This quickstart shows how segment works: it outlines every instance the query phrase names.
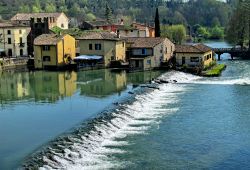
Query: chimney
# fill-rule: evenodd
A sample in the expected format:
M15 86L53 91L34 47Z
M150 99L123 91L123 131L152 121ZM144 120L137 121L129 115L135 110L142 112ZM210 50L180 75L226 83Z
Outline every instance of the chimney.
M121 19L120 25L124 25L124 21L125 20Z

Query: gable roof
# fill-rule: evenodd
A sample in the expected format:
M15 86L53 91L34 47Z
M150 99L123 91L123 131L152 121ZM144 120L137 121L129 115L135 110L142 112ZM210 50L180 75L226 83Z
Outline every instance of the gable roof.
M108 32L86 32L86 33L81 35L76 38L76 39L83 40L112 40L117 41L115 40L120 40L117 36L117 34Z
M17 20L20 21L26 21L31 19L29 18L45 18L49 17L48 18L52 17L57 18L61 16L61 15L65 15L63 16L68 17L63 13L18 13L10 19L13 21Z
M195 44L191 45L176 45L175 50L175 52L180 53L203 53L208 52L212 50L211 48L203 44Z
M151 37L136 37L132 38L125 38L126 42L126 43L131 44L131 48L152 48L161 43L165 41L166 39L167 38L153 37L155 38Z
M34 44L35 45L57 45L58 42L64 38L64 36L68 35L66 34L62 35L52 34L43 34L41 35L36 38L35 37Z

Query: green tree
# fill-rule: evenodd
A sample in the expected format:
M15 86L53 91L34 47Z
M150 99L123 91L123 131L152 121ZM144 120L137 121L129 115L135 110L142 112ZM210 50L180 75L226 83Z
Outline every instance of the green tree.
M160 24L159 15L158 8L156 8L155 21L155 37L160 37L161 32L160 29Z
M112 19L112 11L110 7L109 8L108 4L106 4L105 14L106 20L110 22Z
M207 29L204 27L200 26L197 30L197 33L199 37L203 37L203 38L207 39L211 36Z
M162 37L166 37L170 39L173 42L177 44L180 44L185 40L186 36L186 30L184 25L174 25L170 26L164 25L166 26L162 26L161 29L162 34L161 35Z
M37 12L42 12L42 10L40 0L35 0L34 5L32 7L32 12L39 13Z
M250 48L250 16L250 1L248 0L240 0L235 11L234 12L230 20L229 25L229 26L226 33L226 37L229 42L243 46L248 40L248 45Z
M219 39L224 38L224 32L223 28L216 26L212 28L211 29L211 37L209 38L215 39Z
M45 7L45 12L56 12L56 8L55 5L54 5L51 3L47 3Z
M30 7L27 5L22 4L19 8L19 12L24 13L29 13L30 11Z
M94 14L92 13L88 13L85 18L87 21L91 21L96 20L96 18Z

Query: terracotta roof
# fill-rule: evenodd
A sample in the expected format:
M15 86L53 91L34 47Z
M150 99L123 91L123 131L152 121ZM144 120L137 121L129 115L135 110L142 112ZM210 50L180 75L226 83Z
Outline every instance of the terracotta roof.
M0 24L0 28L4 28L17 27L29 27L29 26L15 23L9 22L1 22Z
M85 40L118 40L120 39L116 37L118 36L114 33L106 32L88 32L86 33L81 35L76 38L76 39Z
M175 50L175 52L180 53L204 53L212 50L211 48L203 44L195 44L193 45L176 45Z
M155 38L151 37L140 37L138 38L125 38L126 42L129 44L131 44L131 48L152 48L161 43L165 40L166 40L166 38L162 38L158 37Z
M65 35L49 34L43 34L41 35L36 38L35 37L34 44L35 45L55 45L61 40L62 40Z
M53 17L57 18L62 14L64 13L18 13L10 19L13 21L14 20L23 21L21 20L26 21L31 19L29 18L38 18Z

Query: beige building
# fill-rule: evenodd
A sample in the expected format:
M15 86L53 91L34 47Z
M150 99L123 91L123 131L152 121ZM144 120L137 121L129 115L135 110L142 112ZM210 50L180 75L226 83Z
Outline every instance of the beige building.
M160 67L162 63L167 63L173 57L173 53L175 49L175 45L169 40L166 38L127 38L126 41L127 52L128 56L127 57L129 61L130 67L133 70L149 70Z
M129 26L121 25L117 28L117 34L121 35L119 36L122 37L155 37L155 29L152 27L150 27L146 25L137 23L134 23Z
M18 13L10 19L12 20L10 21L16 21L14 22L24 24L28 26L29 26L31 18L34 18L35 22L43 22L44 17L45 18L48 18L49 28L50 29L56 26L62 29L68 29L69 21L68 17L63 13Z
M176 45L176 49L175 53L176 63L177 66L181 66L185 65L188 67L201 67L203 68L210 65L210 64L213 60L213 52L211 48L203 44L195 44L193 45Z
M102 58L102 63L105 67L109 66L111 61L116 61L118 60L125 61L125 41L118 38L116 34L107 32L89 32L76 38L78 41L79 49L80 47L79 54L82 55L97 56L101 56Z
M27 37L30 31L30 29L29 27L18 24L19 25L15 24L8 22L10 23L0 23L0 46L1 54L2 56L17 57L22 56L26 56L28 55L27 50Z
M76 51L75 42L76 44L75 39L71 36L67 34L63 35L49 34L45 34L38 36L34 41L34 48L35 68L38 69L55 69L64 67L70 64L73 59L75 58Z

